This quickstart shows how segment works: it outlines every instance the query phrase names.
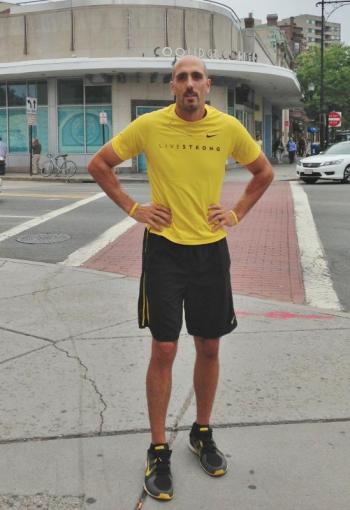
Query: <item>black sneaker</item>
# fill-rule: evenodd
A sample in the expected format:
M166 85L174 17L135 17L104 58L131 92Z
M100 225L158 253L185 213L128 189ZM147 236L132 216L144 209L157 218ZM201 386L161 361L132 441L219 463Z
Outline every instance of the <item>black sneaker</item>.
M169 448L168 444L160 444L156 445L151 445L147 452L147 461L146 466L144 488L147 493L154 498L160 500L171 500L173 497L173 490L172 477L170 469L170 463L171 451Z
M205 472L211 476L216 477L224 475L227 470L227 462L223 453L217 448L212 436L212 429L208 426L201 426L196 423L194 423L191 430L189 446L192 451L199 456L200 463Z

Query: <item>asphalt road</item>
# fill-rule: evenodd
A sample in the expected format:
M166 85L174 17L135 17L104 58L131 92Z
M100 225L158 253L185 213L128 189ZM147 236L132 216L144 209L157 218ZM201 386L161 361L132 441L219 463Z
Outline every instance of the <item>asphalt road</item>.
M0 257L55 263L62 262L72 253L94 240L102 233L126 217L108 198L104 197L92 200L101 190L93 183L59 183L11 181L4 181L2 194L0 196L0 235L21 224L46 215L61 208L77 204L82 200L91 199L92 201L8 238L0 241ZM349 260L350 231L348 227L349 201L350 186L334 183L321 182L313 185L302 185L307 194L317 228L328 262L334 287L344 310L350 311L350 269ZM148 185L144 183L125 183L124 187L137 201L144 202L149 200ZM278 168L277 178L285 180L294 179L294 169L288 166ZM241 171L230 175L232 180L249 177L247 172ZM43 239L49 243L43 245ZM38 239L39 235L39 243L32 242Z
M6 239L0 242L0 257L53 263L62 262L73 252L91 242L108 229L125 218L125 214L106 197L102 197L85 204ZM91 199L102 191L93 183L76 184L36 182L6 181L0 199L0 234L35 218L43 217L54 211L77 204L82 200ZM144 202L149 200L149 193L146 185L137 183L124 186L138 201Z
M349 261L350 233L349 225L350 213L349 202L350 204L350 186L345 184L320 181L314 184L304 185L303 188L306 191L316 225L326 256L334 288L342 305L346 311L350 311L350 265Z

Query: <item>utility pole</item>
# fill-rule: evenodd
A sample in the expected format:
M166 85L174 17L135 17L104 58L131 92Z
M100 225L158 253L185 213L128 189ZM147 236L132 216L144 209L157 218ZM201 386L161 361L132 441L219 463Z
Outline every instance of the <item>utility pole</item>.
M324 103L324 30L325 26L324 9L324 0L321 0L321 41L320 64L320 150L323 151L325 147L324 148L325 142L325 134L327 127L325 120Z
M322 0L318 2L317 1L316 6L321 5L321 38L320 61L320 103L319 107L320 111L320 151L324 150L325 146L325 142L328 138L328 109L329 108L325 109L324 98L324 59L325 19L324 12L325 4L342 4L338 6L341 7L350 4L350 0Z

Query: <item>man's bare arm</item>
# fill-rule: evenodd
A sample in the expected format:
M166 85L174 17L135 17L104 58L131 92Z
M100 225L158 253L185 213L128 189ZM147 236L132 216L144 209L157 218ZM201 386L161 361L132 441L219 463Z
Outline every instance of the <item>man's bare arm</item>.
M245 167L254 175L246 187L243 194L233 208L234 214L230 211L225 211L220 204L215 204L209 207L208 216L208 220L209 224L213 225L212 230L215 231L224 226L233 226L242 219L261 197L272 182L274 176L272 167L270 163L267 159L264 153L260 153L259 157L252 163Z
M109 142L98 151L88 164L88 171L99 185L112 200L122 209L128 214L132 211L136 203L123 189L113 170L114 167L118 165L123 161L114 151L110 142ZM164 227L170 226L172 220L171 215L171 211L165 206L158 204L147 204L143 205L138 205L131 215L136 221L149 224L157 230L160 230Z

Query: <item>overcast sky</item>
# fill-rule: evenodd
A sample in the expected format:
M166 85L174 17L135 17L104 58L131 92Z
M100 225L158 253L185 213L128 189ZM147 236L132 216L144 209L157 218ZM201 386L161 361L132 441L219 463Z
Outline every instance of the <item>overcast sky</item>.
M321 6L316 7L317 0L228 0L217 0L229 5L235 10L237 15L241 18L248 16L249 12L252 12L255 18L261 19L265 22L267 14L276 13L281 19L302 14L310 14L321 15ZM342 41L350 46L350 3L341 7L329 5L325 5L325 13L326 17L330 14L335 7L339 7L329 16L329 21L341 23L341 33ZM8 0L9 3L16 3L16 0ZM21 0L30 3L32 0Z
M251 11L255 18L261 19L265 22L267 14L276 13L281 19L302 14L310 14L321 15L321 6L316 7L317 0L294 0L290 1L284 0L219 0L229 5L235 10L237 15L241 18L246 17ZM350 4L347 4L334 11L329 18L329 21L341 23L341 37L343 42L350 46ZM332 5L325 5L325 16L331 13L332 9L338 5L336 4Z

